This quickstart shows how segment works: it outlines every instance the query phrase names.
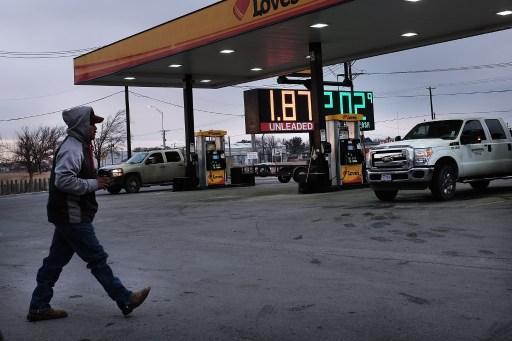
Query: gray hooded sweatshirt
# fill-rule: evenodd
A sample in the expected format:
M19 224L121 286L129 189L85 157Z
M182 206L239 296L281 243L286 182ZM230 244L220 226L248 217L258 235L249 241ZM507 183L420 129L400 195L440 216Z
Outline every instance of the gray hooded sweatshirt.
M55 157L50 182L50 191L47 209L49 221L59 224L92 222L97 209L97 205L94 192L99 189L96 179L96 172L92 163L92 159L89 155L90 137L90 120L93 109L89 107L76 107L63 112L63 118L68 127L67 131L68 135L59 148Z

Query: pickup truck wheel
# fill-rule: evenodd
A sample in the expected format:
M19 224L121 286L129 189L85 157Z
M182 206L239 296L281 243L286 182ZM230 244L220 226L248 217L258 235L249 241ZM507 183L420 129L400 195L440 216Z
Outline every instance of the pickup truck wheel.
M109 186L107 189L107 191L111 194L119 194L122 188L121 186L117 185L113 186Z
M472 182L470 184L473 189L478 192L484 192L488 187L491 181L485 180L482 181L478 181Z
M430 188L433 195L437 200L444 201L452 199L455 195L456 185L456 181L457 177L455 168L450 164L441 164L438 168L436 167Z
M125 188L126 192L131 193L135 193L139 192L141 185L140 179L135 175L131 175L127 177L125 183Z
M381 190L375 190L374 192L377 198L381 200L382 201L393 201L396 197L398 193L398 190L387 190L389 191Z
M287 183L291 180L291 176L278 176L278 178L279 182L283 183Z

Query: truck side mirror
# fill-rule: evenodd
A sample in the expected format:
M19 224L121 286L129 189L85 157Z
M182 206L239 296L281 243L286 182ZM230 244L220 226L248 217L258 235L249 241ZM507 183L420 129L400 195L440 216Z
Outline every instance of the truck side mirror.
M401 136L396 136L395 139L396 143L397 142L402 140Z
M156 158L154 157L150 157L146 160L145 164L147 165L152 164L156 164Z

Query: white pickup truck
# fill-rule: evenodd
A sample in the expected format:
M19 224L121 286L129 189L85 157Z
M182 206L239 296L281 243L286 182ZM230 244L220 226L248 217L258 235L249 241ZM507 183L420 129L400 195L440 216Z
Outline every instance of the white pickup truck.
M376 196L383 201L391 201L395 199L399 190L416 189L430 189L434 197L439 200L448 200L454 197L456 188L456 182L468 182L475 190L482 191L487 188L491 180L512 177L512 140L511 133L502 119L494 118L467 118L463 119L439 120L424 122L417 125L401 140L384 144L371 148L366 163L367 179Z

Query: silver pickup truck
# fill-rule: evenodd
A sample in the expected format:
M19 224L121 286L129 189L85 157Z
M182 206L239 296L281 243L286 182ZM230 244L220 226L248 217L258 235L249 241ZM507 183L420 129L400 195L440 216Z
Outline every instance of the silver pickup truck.
M112 179L108 190L110 194L118 194L123 188L129 193L136 193L144 186L171 184L175 177L185 177L185 160L182 151L178 149L171 150L157 150L135 153L132 157L122 164L103 167L99 169L99 176L108 176Z
M380 145L370 149L366 165L368 182L378 198L383 201L391 201L395 199L399 190L416 189L430 189L434 197L439 200L448 200L454 197L457 182L468 182L475 190L482 191L487 188L491 180L512 177L512 140L511 133L502 119L486 117L431 121L418 124L401 140Z

